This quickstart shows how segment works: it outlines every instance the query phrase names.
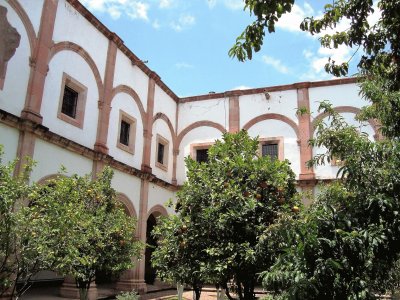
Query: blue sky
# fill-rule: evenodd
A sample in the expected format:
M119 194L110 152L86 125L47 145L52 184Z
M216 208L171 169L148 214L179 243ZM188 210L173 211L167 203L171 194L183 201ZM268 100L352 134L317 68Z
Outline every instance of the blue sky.
M323 1L312 0L308 1L297 1L292 12L279 21L276 34L266 35L262 50L254 56L252 60L243 63L229 57L228 52L237 37L252 20L248 11L243 11L243 0L79 0L110 29L118 34L129 48L153 70L158 73L164 82L180 97L210 93L210 91L219 92L240 88L252 88L292 83L302 81L324 80L332 77L326 74L323 68L330 55L337 61L347 61L355 50L345 48L334 50L320 48L317 37L301 32L298 26L305 16L321 15ZM345 28L347 24L341 24L338 29Z

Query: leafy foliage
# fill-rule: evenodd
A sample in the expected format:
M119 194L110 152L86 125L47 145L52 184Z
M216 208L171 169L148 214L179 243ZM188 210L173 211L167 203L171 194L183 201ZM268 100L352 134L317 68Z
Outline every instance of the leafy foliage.
M105 270L114 275L132 267L132 257L138 257L142 245L134 237L135 227L135 220L125 214L122 204L118 203L115 197L115 190L110 186L113 173L110 168L105 168L95 181L89 176L81 177L77 175L70 177L60 176L47 182L47 185L39 186L29 195L30 201L29 206L23 209L27 219L30 219L30 227L26 229L29 234L36 238L31 242L33 248L37 249L46 261L52 261L53 269L65 275L70 275L74 277L80 290L82 299L86 299L88 290L97 270Z
M27 243L33 238L24 230L31 225L29 221L25 219L18 209L31 190L31 188L28 183L29 174L31 170L33 163L29 162L24 168L21 174L14 176L14 171L17 160L4 165L1 160L2 150L0 145L0 296L10 293L16 295L20 295L25 290L27 282L31 276L37 272L46 263L29 250ZM17 289L15 283L18 279L26 284Z
M263 274L265 287L275 291L279 298L293 297L299 299L376 299L376 292L384 292L391 288L391 271L394 267L400 252L400 222L399 218L400 204L398 196L400 185L400 178L398 168L400 166L399 143L392 140L371 141L366 134L359 133L355 127L348 126L340 115L333 111L332 107L323 102L322 107L331 119L330 127L320 123L317 128L318 138L311 143L315 146L325 146L328 150L325 154L315 157L312 163L321 164L333 156L341 159L345 164L340 171L341 181L326 187L315 204L290 226L280 227L281 233L289 237L288 246L284 254L280 256L274 266Z
M276 248L267 249L258 247L263 232L285 213L295 217L299 209L299 198L296 193L294 175L287 161L280 161L267 156L259 157L257 153L258 141L249 137L245 130L235 134L224 133L222 141L216 141L215 145L209 149L209 159L207 163L199 163L188 157L186 161L187 170L187 179L177 196L176 210L179 214L162 220L153 232L159 240L159 245L153 255L153 263L161 277L200 287L205 282L211 282L227 288L229 282L233 282L233 289L241 299L254 299L254 286L257 280L257 274L272 264Z

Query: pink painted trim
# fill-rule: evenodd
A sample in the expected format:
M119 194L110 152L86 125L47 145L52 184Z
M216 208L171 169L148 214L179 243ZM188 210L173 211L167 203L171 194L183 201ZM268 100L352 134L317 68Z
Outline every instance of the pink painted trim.
M178 149L184 136L191 131L199 127L210 127L214 128L218 130L222 133L225 133L226 131L225 127L220 124L210 121L198 121L196 122L191 124L181 131L177 137L177 141L176 145Z
M161 205L158 204L154 206L148 211L146 220L153 214L157 219L160 216L168 216L168 213L165 207Z
M190 157L194 160L196 160L196 152L197 150L208 149L216 143L214 142L204 142L202 143L196 143L190 144Z
M60 174L49 174L51 175L47 175L43 177L36 182L40 185L48 184L46 183L51 180L60 178L61 177L67 177L66 175Z
M127 94L132 97L132 98L138 107L139 111L140 111L143 128L146 128L145 119L146 121L146 113L144 109L143 105L138 95L131 87L124 85L120 85L114 88L113 88L111 96L111 104L115 97L118 93L123 93Z
M350 113L357 114L361 112L361 109L356 107L350 106L339 106L333 108L336 112L341 113ZM373 129L375 134L374 137L376 140L381 138L381 135L379 131L379 125L377 121L373 119L369 119L368 122L370 124ZM327 116L327 114L323 113L319 113L314 119L311 123L312 128L311 129L311 136L313 136L315 132L315 127L316 123Z
M283 115L274 113L268 113L256 117L246 123L243 127L244 130L248 130L253 126L258 123L267 120L278 120L283 122L289 125L294 131L297 137L299 137L299 130L298 126L294 121L287 117Z
M136 210L135 209L133 204L130 200L125 194L121 193L117 193L116 199L123 204L124 207L131 217L137 218Z
M247 95L258 94L268 92L273 92L290 90L294 90L307 87L311 88L329 86L349 84L357 83L357 78L353 77L348 78L336 79L320 81L312 82L303 82L285 85L281 85L268 87L254 88L255 89L237 90L229 91L218 93L193 96L181 98L179 99L179 103L183 103L197 101L215 99L224 98L236 93L240 93L240 95Z
M164 121L167 125L170 131L171 136L173 140L172 141L173 149L175 149L176 141L176 136L175 131L173 127L172 123L168 117L163 113L159 112L160 113L155 114L153 118L153 124L159 119Z
M37 46L37 37L32 22L31 22L29 17L24 9L19 3L17 0L8 0L8 3L14 10L20 18L25 28L28 38L30 46L30 54L32 58L33 56Z
M103 83L98 69L96 64L88 52L80 46L72 42L67 41L63 41L56 44L51 48L51 50L49 62L51 61L54 56L58 53L62 51L72 51L76 53L84 59L88 64L93 74L97 84L99 99L103 99Z
M283 161L284 159L284 137L280 136L278 137L272 137L260 138L258 139L259 143L259 154L261 157L262 153L262 145L271 144L278 144L278 160Z

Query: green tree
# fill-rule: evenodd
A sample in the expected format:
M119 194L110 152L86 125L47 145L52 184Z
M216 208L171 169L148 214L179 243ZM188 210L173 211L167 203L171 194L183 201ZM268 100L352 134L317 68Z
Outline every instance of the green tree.
M0 296L20 296L29 286L29 278L40 270L48 266L47 262L36 254L28 245L29 241L35 239L25 231L30 225L29 220L25 219L20 209L32 189L28 182L33 163L29 162L24 167L22 172L14 177L14 173L17 159L7 164L3 164L1 158L3 154L1 144L0 147ZM17 287L16 281L20 283Z
M209 158L207 163L199 163L188 157L186 161L187 171L187 180L177 195L176 210L178 214L162 221L155 230L155 234L159 239L159 246L153 254L153 262L161 277L173 279L192 285L199 290L204 282L214 283L225 288L230 299L229 286L232 281L234 291L242 299L255 299L254 288L257 281L257 274L272 264L275 248L266 249L258 247L263 232L284 214L296 215L299 210L299 199L295 187L295 177L288 161L281 161L267 157L258 157L258 140L250 138L245 130L236 134L224 133L222 141L216 141L215 145L209 149Z
M64 275L69 275L74 277L80 292L81 299L87 299L87 293L91 283L95 277L96 271L101 270L107 271L113 274L117 274L133 266L133 258L140 255L141 243L137 241L134 234L135 230L135 220L126 215L121 203L116 200L115 191L111 186L111 180L114 172L109 168L105 168L94 181L89 175L83 177L76 175L69 177L62 176L48 181L46 185L39 186L31 193L29 198L30 202L28 207L23 210L30 221L30 227L26 229L30 235L35 237L33 248L37 248L46 261L53 261L52 268Z
M276 232L289 237L289 242L286 250L271 269L264 273L264 285L275 292L278 298L313 299L374 299L376 291L382 291L393 286L390 276L395 272L400 250L399 204L400 130L400 58L400 38L398 34L400 27L400 2L391 0L372 1L336 0L325 5L323 15L319 18L307 17L298 27L312 34L320 34L321 46L329 48L337 48L341 45L353 47L354 51L361 50L362 55L358 63L361 94L370 103L358 117L361 121L373 118L378 120L384 139L372 142L365 134L360 134L354 127L350 126L324 102L320 108L329 115L331 124L318 124L316 139L310 143L314 146L325 147L327 152L315 158L313 164L322 164L334 157L346 162L339 175L341 181L328 187L306 214L290 226L277 226ZM241 60L251 59L253 52L261 49L265 32L274 33L276 23L283 14L290 12L295 0L269 0L265 1L245 0L245 7L257 18L237 40L229 54ZM325 67L326 71L336 76L347 75L348 62L338 65L330 59ZM337 31L332 34L324 34L324 30L333 29L344 20L350 24L345 31ZM380 10L379 19L374 25L369 22L369 17L375 10Z

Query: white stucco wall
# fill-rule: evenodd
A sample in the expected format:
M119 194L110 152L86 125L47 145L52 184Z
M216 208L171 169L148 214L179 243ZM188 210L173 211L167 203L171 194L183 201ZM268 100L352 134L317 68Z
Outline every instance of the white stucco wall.
M369 123L360 123L354 119L355 114L351 113L341 113L345 121L350 125L356 126L360 132L368 134L370 140L374 140L374 136L375 132ZM325 165L318 166L314 168L314 172L317 179L323 179L336 178L337 173L340 167L333 166L329 163L325 162ZM326 148L320 147L313 147L313 155L321 154L326 152ZM327 118L325 118L324 121L328 126L329 122ZM314 133L314 137L317 135Z
M133 66L130 59L121 51L118 48L117 52L115 69L114 80L114 87L121 85L125 85L130 87L136 92L140 99L145 111L147 108L148 80L149 81L147 76L141 69L136 66Z
M368 103L363 100L359 94L359 89L356 84L345 84L343 85L336 85L323 87L311 88L309 89L310 107L313 116L316 116L318 113L318 109L320 102L324 100L328 100L332 103L334 107L343 106L351 106L360 108Z
M93 74L84 59L74 52L70 51L62 51L54 56L49 65L49 71L46 79L41 110L41 114L43 117L43 125L47 127L52 131L76 142L89 148L93 148L94 144L96 140L98 115L98 105L99 95L97 85ZM83 129L79 128L60 119L57 116L61 98L61 89L63 72L69 75L87 88L86 108L85 112Z
M163 120L159 119L153 124L153 132L151 152L151 165L153 174L164 181L171 182L172 178L173 164L173 140L172 135L169 128ZM158 134L169 142L168 149L168 158L167 169L166 171L156 166L156 156L158 144L157 143L157 134Z
M4 154L1 157L1 161L2 163L6 163L15 159L16 157L18 145L19 135L19 131L16 129L0 123L0 145L2 145Z
M54 43L57 43L63 41L68 41L73 42L86 50L94 61L99 71L102 81L104 81L104 77L107 54L109 40L100 32L84 17L79 13L69 4L64 0L60 0L58 4L57 14L53 36ZM73 24L73 26L68 26L68 24Z
M114 98L111 104L112 107L110 115L108 135L107 143L109 150L109 154L117 160L134 167L140 169L141 167L143 152L143 125L141 115L138 107L130 95L123 93L119 93ZM133 117L136 119L136 128L135 139L134 154L129 153L117 147L117 142L119 138L119 124L120 110Z
M37 138L35 146L34 154L33 158L37 163L33 170L31 177L31 181L38 181L46 176L56 174L59 172L62 165L66 167L67 171L65 175L69 176L73 174L77 174L81 176L92 173L92 160L91 160L80 155Z
M41 17L44 0L33 0L35 1L29 0L18 0L18 1L24 9L27 14L29 17L34 29L37 35L38 31L39 32Z
M297 90L289 90L287 91L273 92L269 92L270 98L267 100L264 94L245 95L239 98L240 112L240 123L241 129L247 123L251 120L260 115L271 113L280 114L285 116L297 123L298 119L296 114L297 106Z
M173 128L175 132L176 124L176 109L178 104L168 95L158 86L156 85L155 89L154 108L154 115L155 115L160 112L165 114L167 116L171 123L173 127Z
M209 100L195 101L179 104L179 110L178 133L179 133L188 126L193 123L199 121L211 121L217 123L221 125L225 128L228 128L229 124L229 98L218 98Z
M212 143L216 140L222 138L222 133L218 130L214 128L210 127L206 127L202 126L204 127L199 127L194 129L184 136L180 145L179 150L179 154L177 158L177 180L178 184L183 184L186 178L186 168L184 158L190 155L190 148L191 144L204 143Z
M29 41L24 25L12 7L4 0L0 0L0 5L6 7L8 12L7 14L7 18L10 24L17 30L21 37L19 46L16 50L15 55L10 60L7 65L7 71L3 90L0 90L0 108L13 114L19 116L24 107L30 71L29 60L31 53Z
M283 137L284 145L284 159L288 159L291 163L291 169L295 172L297 179L300 172L300 148L297 142L298 138L296 134L292 128L287 124L281 121L277 120L266 120L253 125L248 131L249 135L253 137L265 138L274 137Z
M175 203L176 201L176 193L167 189L162 188L154 184L150 183L149 185L148 200L148 211L149 211L156 205L160 205L164 206L167 210L168 214L175 214L173 206L172 208L170 208L165 206L165 203L170 199L172 199Z
M134 176L129 175L118 170L113 169L114 173L114 176L112 180L112 187L118 192L116 193L121 193L128 197L135 209L136 215L137 217L139 213L141 183L140 179Z

